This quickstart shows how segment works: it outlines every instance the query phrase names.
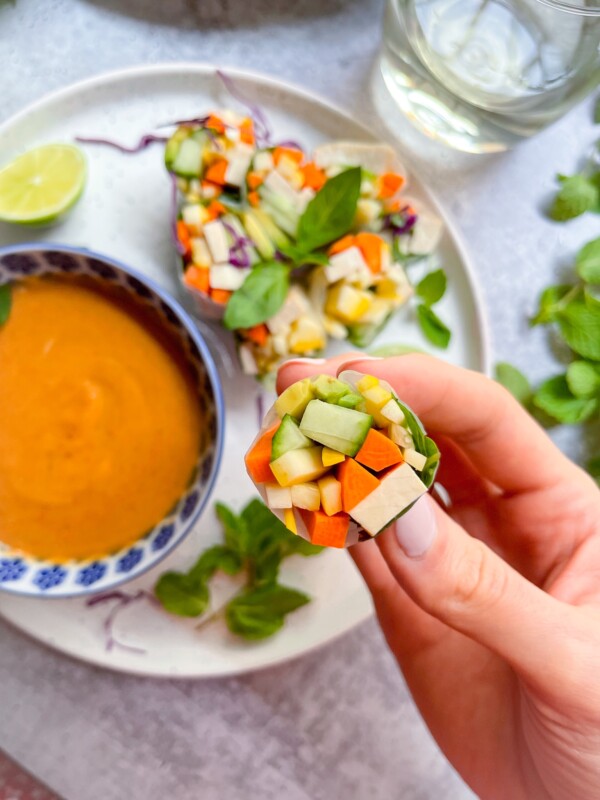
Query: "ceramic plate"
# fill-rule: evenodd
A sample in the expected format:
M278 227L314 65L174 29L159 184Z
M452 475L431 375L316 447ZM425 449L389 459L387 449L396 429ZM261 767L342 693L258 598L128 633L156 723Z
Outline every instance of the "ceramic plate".
M148 593L161 571L189 566L200 549L219 539L218 527L210 508L204 512L188 539L156 569L124 587L125 595L89 607L84 599L59 600L19 598L0 593L0 614L12 624L42 642L75 657L107 668L145 675L199 677L220 676L273 665L331 641L372 614L371 602L347 553L330 551L312 559L291 558L284 566L282 580L309 593L314 601L290 617L282 633L260 644L247 644L232 637L219 622L197 630L197 622L170 617L155 606ZM130 145L163 123L204 113L213 107L236 106L211 66L192 64L172 64L121 71L83 82L51 95L26 109L0 127L0 151L4 160L42 142L71 140L76 136L105 136ZM0 227L0 244L43 240L91 248L129 264L177 294L178 289L168 225L170 185L163 167L161 145L155 145L132 157L108 148L86 146L90 176L85 194L69 219L47 230ZM298 140L309 148L333 138L373 141L376 135L324 100L295 87L256 74L226 69L241 91L265 110L277 138ZM210 335L223 378L226 401L226 434L224 455L213 497L239 509L255 493L243 467L243 454L257 431L259 406L269 407L272 397L263 396L258 384L238 371L223 334ZM447 227L436 257L449 276L449 290L438 309L453 331L452 346L443 356L453 363L488 372L489 360L486 325L471 266L453 226L439 208ZM427 349L408 310L403 310L374 344L401 343ZM415 175L411 176L411 193L435 203ZM232 587L224 581L216 587L215 603L224 602Z

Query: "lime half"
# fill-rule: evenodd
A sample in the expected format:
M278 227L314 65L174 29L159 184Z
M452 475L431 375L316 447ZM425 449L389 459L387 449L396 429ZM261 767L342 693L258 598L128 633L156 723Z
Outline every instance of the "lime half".
M32 149L19 156L0 170L0 221L22 224L44 224L53 221L72 207L80 197L85 184L87 171L85 157L78 147L68 144L49 144Z

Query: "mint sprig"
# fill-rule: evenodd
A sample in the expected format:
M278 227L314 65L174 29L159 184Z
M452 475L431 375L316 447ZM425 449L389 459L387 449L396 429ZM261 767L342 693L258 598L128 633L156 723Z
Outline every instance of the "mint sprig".
M423 277L414 287L416 297L422 301L416 306L417 319L423 334L433 345L442 349L447 349L451 338L451 332L448 327L433 310L432 306L441 300L447 289L447 278L444 269L436 269Z

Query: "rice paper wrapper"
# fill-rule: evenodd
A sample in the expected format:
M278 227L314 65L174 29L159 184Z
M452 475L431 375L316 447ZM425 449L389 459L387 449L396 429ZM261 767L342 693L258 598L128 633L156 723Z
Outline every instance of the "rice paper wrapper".
M405 418L404 425L412 436L413 448L427 458L427 463L421 472L414 471L429 490L433 485L439 464L440 456L439 450L433 440L429 438L423 425L413 410L399 399L391 385L383 379L379 379L379 385L391 393L400 406ZM374 534L369 533L351 517L344 547L349 547L359 542L369 540L380 534L393 522L405 514L414 504L416 499L394 513L383 527ZM262 436L281 421L274 404L265 415L260 430L251 445L249 451L253 449ZM353 391L358 392L357 384L366 374L348 370L339 374L338 379L349 386ZM268 501L265 484L253 481L264 502L278 519L286 524L284 510L271 508ZM311 542L310 535L299 510L294 508L293 511L297 534ZM335 476L335 468L331 469ZM273 483L277 482L273 476ZM319 376L315 375L313 381Z

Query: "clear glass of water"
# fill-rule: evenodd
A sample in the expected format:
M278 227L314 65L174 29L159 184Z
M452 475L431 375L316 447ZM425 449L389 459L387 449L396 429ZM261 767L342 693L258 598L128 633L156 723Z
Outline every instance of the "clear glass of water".
M380 66L385 85L399 107L417 127L429 136L460 150L478 153L503 151L553 122L600 83L600 0L512 0L387 0L383 45Z

